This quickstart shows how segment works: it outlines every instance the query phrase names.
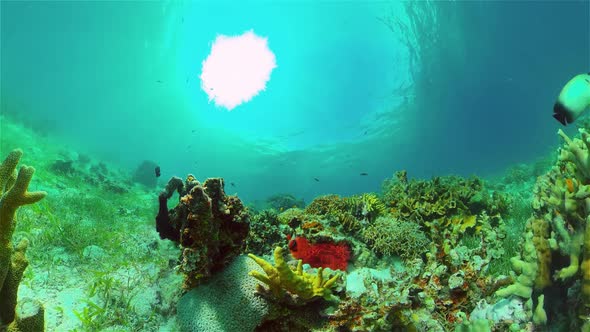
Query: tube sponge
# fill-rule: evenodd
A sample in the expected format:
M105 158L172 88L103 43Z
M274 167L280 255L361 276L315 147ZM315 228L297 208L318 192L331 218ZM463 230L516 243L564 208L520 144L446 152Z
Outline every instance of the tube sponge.
M23 153L19 149L11 151L0 166L0 290L0 330L7 325L9 331L23 331L30 326L35 326L43 328L43 311L40 305L36 304L37 310L30 316L25 320L33 323L24 325L25 317L17 316L16 312L18 287L22 278L23 273L28 264L25 254L29 241L23 240L13 250L12 237L16 225L15 216L16 211L20 206L37 202L46 196L46 192L28 192L28 186L35 171L33 167L22 166L17 173L16 168Z

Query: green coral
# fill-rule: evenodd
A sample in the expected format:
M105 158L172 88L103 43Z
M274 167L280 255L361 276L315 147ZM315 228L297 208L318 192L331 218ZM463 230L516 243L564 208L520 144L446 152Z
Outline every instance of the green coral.
M362 207L363 205L362 213L363 217L370 221L374 221L377 217L385 212L385 206L383 202L373 193L365 193L361 195Z
M36 203L47 195L43 191L29 192L28 187L35 170L33 167L21 166L17 173L16 169L23 152L17 149L11 152L0 166L0 189L1 193L0 204L0 328L7 325L8 331L34 331L43 330L43 310L39 303L34 302L32 306L35 310L24 315L19 315L17 305L17 292L24 271L28 264L25 255L28 244L28 240L22 240L13 250L12 237L16 224L15 215L19 206Z
M297 296L304 301L320 298L330 300L334 299L331 289L341 276L336 275L326 280L323 275L323 268L318 268L316 275L309 274L303 271L303 264L300 259L296 269L292 270L283 257L283 250L280 246L275 248L274 253L275 266L265 260L252 254L247 255L252 259L263 269L266 274L263 274L255 270L248 273L268 286L270 291L276 299L282 299L287 293Z
M346 210L347 208L347 201L343 198L338 195L326 195L315 198L305 209L306 214L311 214L323 216Z
M429 241L419 225L413 222L407 221L401 221L388 217L379 217L374 223L365 228L362 234L363 239L377 252L386 255L397 255L406 260L412 259L418 257L428 250Z
M285 225L281 225L276 211L271 209L272 210L264 210L259 213L253 215L250 219L250 224L248 236L246 239L246 251L257 254L261 254L272 251L272 250L277 244L281 244L285 242L285 237L284 233L288 233ZM281 230L285 228L284 232Z
M428 181L422 180L408 180L406 171L396 173L394 178L385 180L383 184L383 198L388 212L397 218L421 222L432 221L436 219L458 215L478 215L485 211L490 215L503 214L507 212L509 201L507 197L497 192L491 192L485 188L482 180L476 177L466 179L454 176L435 177Z

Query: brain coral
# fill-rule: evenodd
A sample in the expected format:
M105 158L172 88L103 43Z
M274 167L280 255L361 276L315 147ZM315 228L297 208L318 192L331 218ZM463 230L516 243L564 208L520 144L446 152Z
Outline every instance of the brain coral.
M253 331L263 320L270 310L267 301L254 293L259 282L247 273L254 270L264 273L261 267L246 256L239 256L220 273L212 278L210 282L201 285L187 293L180 299L177 308L177 318L182 332L194 332L203 331L212 332L243 331Z

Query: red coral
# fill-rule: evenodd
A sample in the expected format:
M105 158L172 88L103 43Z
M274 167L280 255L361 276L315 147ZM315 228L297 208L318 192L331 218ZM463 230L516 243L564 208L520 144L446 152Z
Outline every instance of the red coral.
M310 243L306 238L300 237L296 237L289 242L289 248L292 256L303 261L303 263L306 263L315 268L321 267L333 269L346 270L348 262L350 258L350 249L346 243Z

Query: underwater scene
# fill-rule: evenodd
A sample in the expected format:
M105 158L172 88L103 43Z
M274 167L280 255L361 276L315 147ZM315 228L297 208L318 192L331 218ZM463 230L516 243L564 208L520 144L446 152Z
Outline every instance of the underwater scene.
M510 331L590 331L590 1L364 1L360 0L144 1L47 1L0 1L0 332L79 331L242 332L450 331L463 332Z

